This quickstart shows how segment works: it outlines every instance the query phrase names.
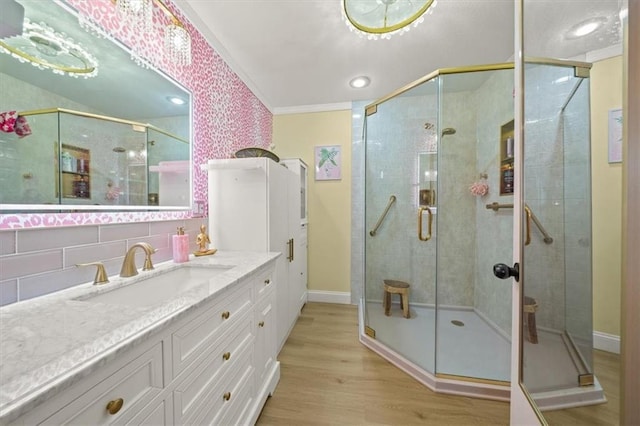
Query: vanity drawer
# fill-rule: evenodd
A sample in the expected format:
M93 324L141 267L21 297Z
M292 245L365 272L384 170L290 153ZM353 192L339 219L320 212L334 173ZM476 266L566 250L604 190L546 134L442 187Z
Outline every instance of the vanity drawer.
M252 316L248 314L243 316L233 330L212 346L210 352L197 362L197 366L191 370L187 377L177 386L174 392L174 418L176 424L192 424L195 417L204 404L211 399L210 395L220 384L229 371L235 371L242 363L242 359L247 358L253 345L252 326Z
M247 369L244 375L239 379L235 378L230 384L230 397L229 401L224 401L222 409L210 424L213 425L242 425L247 424L249 410L255 402L254 382L253 377L254 373L253 369Z
M157 395L161 392L163 387L162 348L162 341L157 344L106 378L45 420L42 424L51 425L75 424L79 425L118 424L126 423L127 419L135 415ZM110 415L108 409L109 404L115 413Z
M259 273L254 281L256 300L260 300L265 295L274 287L274 268L269 268L265 271Z
M172 334L172 356L173 378L175 378L208 347L216 340L220 338L244 313L249 311L252 303L251 292L251 283L249 282L241 285L219 301Z
M202 414L197 420L196 424L201 425L234 425L238 423L237 418L252 399L253 391L253 376L254 370L250 363L251 358L248 350L241 356L233 370L222 379L208 399L208 402ZM237 419L234 421L227 421L231 419Z

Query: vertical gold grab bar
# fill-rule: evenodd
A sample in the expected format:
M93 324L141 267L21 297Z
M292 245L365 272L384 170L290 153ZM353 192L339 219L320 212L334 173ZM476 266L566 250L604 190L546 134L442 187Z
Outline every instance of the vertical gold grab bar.
M424 206L419 208L418 215L418 237L420 241L427 241L431 239L432 233L432 221L433 217L431 209L428 207ZM428 235L425 237L423 237L422 232L422 213L426 210L428 214Z
M384 211L375 226L369 233L372 237L376 235L377 231L381 225L387 214L389 210L392 205L396 200L396 196L395 195L391 195L388 203Z
M531 225L530 227L531 217L532 213L528 206L525 205L526 219L526 229L525 246L529 245L531 242L531 236L530 231Z

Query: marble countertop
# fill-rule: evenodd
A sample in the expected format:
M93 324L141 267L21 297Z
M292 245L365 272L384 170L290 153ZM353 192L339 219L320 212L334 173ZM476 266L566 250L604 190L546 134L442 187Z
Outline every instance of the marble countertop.
M221 292L276 259L280 253L250 252L217 252L214 256L191 257L189 262L178 264L171 261L157 264L152 271L140 271L137 276L128 278L110 277L110 283L101 285L83 284L60 292L0 308L0 424L11 421L75 383L126 350L139 344L213 298ZM92 296L110 291L180 268L192 266L218 268L231 266L208 281L183 293L178 297L154 305L141 307L91 302Z

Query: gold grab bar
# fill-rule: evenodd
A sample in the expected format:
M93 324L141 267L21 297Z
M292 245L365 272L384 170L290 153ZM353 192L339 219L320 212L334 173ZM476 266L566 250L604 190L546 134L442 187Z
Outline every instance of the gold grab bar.
M395 195L391 195L388 203L384 211L375 226L369 233L372 237L376 235L377 231L381 225L393 203L397 200Z
M533 221L543 236L543 241L547 244L553 243L553 239L548 233L535 214L531 210L529 206L525 204L525 209L527 216L527 241L531 242L530 241L530 226L529 221ZM513 208L513 204L501 204L494 202L490 204L486 204L486 209L497 211L503 208ZM525 244L529 244L526 241Z
M420 241L427 241L431 239L432 233L432 221L433 217L431 209L427 206L419 207L418 216L418 237ZM425 210L428 212L428 233L426 237L422 237L422 215Z

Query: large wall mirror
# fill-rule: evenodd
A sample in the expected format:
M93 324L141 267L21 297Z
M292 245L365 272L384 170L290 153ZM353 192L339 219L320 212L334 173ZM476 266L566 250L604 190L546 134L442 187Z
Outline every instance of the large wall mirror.
M61 2L39 0L9 0L25 7L22 34L0 38L0 112L7 125L0 133L0 208L1 212L139 210L185 210L191 207L191 103L191 93L158 70L136 64L123 46L108 37L99 36L81 27L76 13Z

